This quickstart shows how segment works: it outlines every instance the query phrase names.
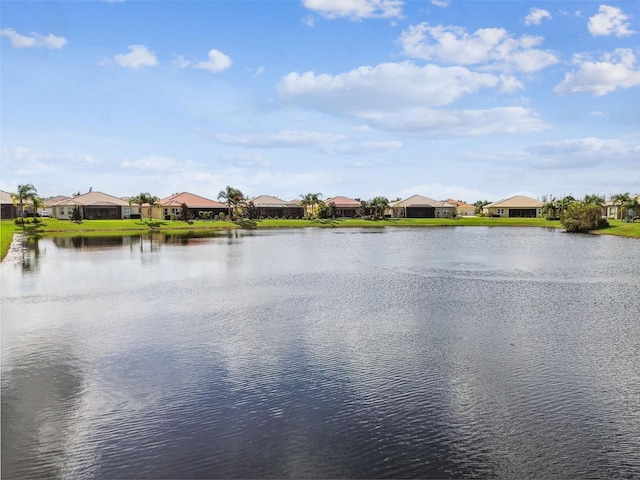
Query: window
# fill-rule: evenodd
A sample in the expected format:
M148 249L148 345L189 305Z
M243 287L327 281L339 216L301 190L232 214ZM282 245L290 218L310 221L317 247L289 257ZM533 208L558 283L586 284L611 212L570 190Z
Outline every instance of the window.
M504 208L499 208L498 210L497 208L497 213L500 215L504 215Z

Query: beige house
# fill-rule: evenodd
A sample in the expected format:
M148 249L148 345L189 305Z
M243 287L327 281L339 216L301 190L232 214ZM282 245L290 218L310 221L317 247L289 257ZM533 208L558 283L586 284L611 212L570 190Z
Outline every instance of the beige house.
M459 201L451 199L447 199L445 202L452 205L456 206L456 214L459 216L475 216L475 206Z
M324 202L327 206L334 203L336 210L336 217L356 217L360 215L361 205L359 201L346 197L342 196L337 196L326 199Z
M167 220L172 219L180 215L182 211L182 205L186 204L192 217L197 219L201 212L211 212L211 215L217 215L220 213L228 214L228 205L200 196L187 192L182 192L164 198L159 201L159 206L154 206L153 217ZM148 208L148 204L144 207Z
M272 196L264 195L251 199L250 201L255 209L255 214L256 218L276 218L274 217L283 218L302 218L304 214L303 207L295 202L288 202Z
M603 216L610 219L620 219L622 214L622 207L618 204L617 206L611 199L604 204L603 211ZM637 199L640 203L640 194L630 197ZM634 212L634 217L640 216L640 211Z
M518 195L495 202L485 206L482 212L492 217L515 218L537 218L542 217L542 209L544 202L526 196Z
M454 218L456 206L446 202L431 199L420 195L415 195L404 200L392 202L389 207L392 216L398 218Z
M14 204L10 193L0 190L0 203L1 209L0 214L0 218L5 219L9 219L16 218L18 213L17 208Z
M50 211L52 217L60 219L71 219L74 208L79 207L83 219L125 219L138 212L138 206L129 204L127 200L109 195L101 192L89 192L71 198L65 197L61 200L50 203L46 202L45 205Z

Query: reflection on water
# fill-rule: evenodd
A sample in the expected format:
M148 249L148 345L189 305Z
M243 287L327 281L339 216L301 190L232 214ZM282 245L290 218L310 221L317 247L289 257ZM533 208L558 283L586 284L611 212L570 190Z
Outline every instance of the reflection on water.
M212 236L153 235L132 237L42 239L24 258L37 268L26 271L21 260L2 264L2 473L7 478L66 477L134 478L385 477L619 478L640 476L640 296L640 243L629 239L568 235L554 230L467 228L422 229L349 230L235 231Z

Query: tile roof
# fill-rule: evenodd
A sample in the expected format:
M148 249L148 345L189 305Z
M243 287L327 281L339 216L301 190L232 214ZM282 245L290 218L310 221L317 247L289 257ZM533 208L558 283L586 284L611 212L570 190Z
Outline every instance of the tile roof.
M457 207L468 208L475 208L474 206L467 203L451 199L447 199L446 202Z
M251 199L255 207L267 208L269 207L290 208L297 207L301 208L300 205L293 202L289 202L270 196L266 195L262 195Z
M335 196L337 197L332 197L325 200L325 204L334 203L336 207L341 208L358 208L361 206L360 202L347 197L341 196Z
M445 202L439 201L426 197L419 195L415 195L409 198L390 204L394 208L421 207L453 207L455 206Z
M71 204L72 205L97 206L129 206L128 202L119 198L100 192L90 192L76 196L72 198L67 198L51 205L52 206L58 206Z
M544 202L525 196L521 195L517 195L512 197L495 202L488 205L484 208L492 208L496 207L505 208L536 208L544 206Z
M203 197L187 192L182 192L164 198L159 201L160 205L167 207L178 207L185 203L190 208L227 208L226 204Z
M71 198L63 195L56 195L58 196L51 197L44 200L45 207L48 208L62 201Z
M13 204L13 200L10 193L0 190L0 203L3 204Z

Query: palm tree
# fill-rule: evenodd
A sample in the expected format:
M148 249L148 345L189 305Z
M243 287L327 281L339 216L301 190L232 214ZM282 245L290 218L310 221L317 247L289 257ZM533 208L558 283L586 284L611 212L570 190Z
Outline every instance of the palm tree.
M36 194L32 194L29 199L31 202L33 206L34 214L34 221L38 221L36 214L39 207L44 207L44 200Z
M134 197L130 197L128 201L130 205L135 204L139 205L140 209L141 220L143 218L142 211L142 204L148 204L149 221L153 220L152 219L152 214L153 206L158 205L160 200L157 196L153 196L147 192L142 193Z
M153 207L157 205L159 205L159 201L160 201L159 197L147 194L146 201L145 203L149 204L149 221L153 220L152 219L152 215Z
M603 205L605 201L604 197L594 194L591 195L587 194L584 198L583 203L588 204L598 205L602 206Z
M218 200L224 200L228 207L229 211L229 218L233 217L232 216L232 208L240 204L244 200L244 196L242 192L238 189L226 185L226 189L219 192L218 196Z
M310 194L305 194L307 195L300 195L301 199L300 204L303 208L305 215L304 215L306 218L309 214L309 206L311 205L311 201Z
M640 202L638 201L638 197L630 197L629 201L628 201L624 204L624 208L626 212L627 219L632 221L635 217L636 211L640 206Z
M547 202L545 202L542 208L542 213L545 219L549 220L553 220L558 218L559 201L555 197L551 197Z
M389 200L385 197L379 196L372 199L369 203L370 207L373 211L376 219L384 217L384 212L389 205Z
M309 193L305 195L299 195L302 199L300 203L302 207L303 206L306 216L312 216L316 214L316 210L319 205L322 201L319 197L322 197L322 193Z
M22 223L24 223L24 202L31 199L32 197L37 195L37 191L32 184L28 184L24 185L18 185L17 192L11 193L11 197L14 204L14 206L20 205L20 214L22 219Z
M611 199L614 205L619 206L620 207L616 209L616 213L615 217L618 218L618 212L619 214L619 218L622 219L623 213L623 209L624 205L631 201L630 192L625 192L627 193L623 193L617 194L612 196Z

